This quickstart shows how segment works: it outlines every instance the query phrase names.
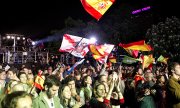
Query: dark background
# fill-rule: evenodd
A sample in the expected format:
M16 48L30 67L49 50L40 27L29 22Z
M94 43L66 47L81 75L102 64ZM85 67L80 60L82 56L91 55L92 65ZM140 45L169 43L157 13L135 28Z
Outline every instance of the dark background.
M6 33L14 33L23 34L34 38L39 37L45 37L52 30L56 29L60 29L64 27L64 23L65 19L69 17L69 16L75 19L80 19L84 21L88 21L94 18L87 13L82 6L80 0L51 0L37 1L39 0L33 1L34 0L14 1L7 0L5 1L1 1L0 4L0 34L2 35ZM124 4L128 5L127 6L126 8L138 9L147 6L152 6L151 12L155 13L154 20L157 20L165 18L171 16L175 16L179 17L178 15L178 11L180 6L177 6L178 3L172 0L173 1L157 0L116 0L116 1L111 7L105 15L105 16L112 11L117 8ZM118 14L124 14L124 12L120 13Z

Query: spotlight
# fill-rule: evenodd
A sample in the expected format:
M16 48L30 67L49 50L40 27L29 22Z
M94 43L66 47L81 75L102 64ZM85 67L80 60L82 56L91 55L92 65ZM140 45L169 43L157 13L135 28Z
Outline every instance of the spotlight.
M20 40L20 37L17 37L17 40Z
M7 39L10 39L10 36L7 36Z
M91 39L90 37L90 43L92 43L92 44L96 43L97 39L96 41L96 38L92 37Z
M25 40L25 37L23 37L23 40Z
M16 37L12 36L11 35L11 39L14 39Z
M33 46L37 43L33 41L32 44Z

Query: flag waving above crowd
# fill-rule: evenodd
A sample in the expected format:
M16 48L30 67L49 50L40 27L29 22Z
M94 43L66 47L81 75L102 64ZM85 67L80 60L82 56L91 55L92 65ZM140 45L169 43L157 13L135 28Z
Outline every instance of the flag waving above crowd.
M126 44L121 44L120 42L119 46L123 47L125 49L135 50L144 51L149 51L153 50L151 46L146 44L144 40L142 40L140 41L134 42Z
M71 35L67 34L64 34L61 46L59 50L61 52L68 52L77 57L84 58L84 57L89 50L88 47L90 40L85 38Z
M107 59L107 57L111 52L114 47L114 45L110 44L99 45L95 45L91 44L90 46L89 44L89 50L91 51L92 55L95 60L100 62L101 63L105 63Z
M91 15L98 20L99 20L110 7L115 1L116 0L81 0L81 2L85 10Z

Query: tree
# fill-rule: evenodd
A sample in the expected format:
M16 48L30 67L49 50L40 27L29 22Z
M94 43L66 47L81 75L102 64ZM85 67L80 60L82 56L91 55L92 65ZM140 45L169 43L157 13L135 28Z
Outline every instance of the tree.
M174 16L170 18L166 18L165 22L160 22L156 25L152 25L152 27L151 28L147 30L146 37L146 38L148 41L147 43L151 44L153 46L154 50L154 55L156 58L162 55L166 57L172 58L172 62L174 60L180 60L180 48L179 44L180 38L180 20L176 17Z

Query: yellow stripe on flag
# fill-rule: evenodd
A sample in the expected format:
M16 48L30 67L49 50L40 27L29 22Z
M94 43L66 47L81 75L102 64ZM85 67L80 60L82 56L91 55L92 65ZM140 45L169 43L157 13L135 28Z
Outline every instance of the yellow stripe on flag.
M86 0L86 2L90 5L96 10L103 15L110 7L113 3L111 0Z

